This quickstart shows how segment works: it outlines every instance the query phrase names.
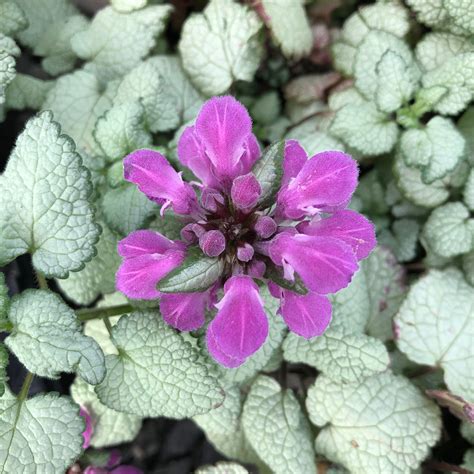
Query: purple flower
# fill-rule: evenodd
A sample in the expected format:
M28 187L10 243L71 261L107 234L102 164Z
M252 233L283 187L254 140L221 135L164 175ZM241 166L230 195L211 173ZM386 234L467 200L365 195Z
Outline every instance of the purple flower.
M117 288L131 298L146 299L160 298L160 310L165 321L178 330L187 331L197 330L208 322L206 337L208 351L213 358L226 367L238 367L261 347L268 335L268 318L277 316L266 314L256 281L269 286L272 295L280 300L280 313L290 330L303 337L310 338L323 334L331 320L331 305L327 294L336 292L349 284L360 259L367 257L376 244L374 226L363 216L346 208L357 185L358 167L351 157L337 150L320 153L308 159L306 152L295 140L288 140L281 149L282 178L280 183L269 183L273 178L262 179L262 169L256 170L254 166L260 156L260 148L251 128L251 120L245 108L234 97L214 97L204 104L194 125L186 128L178 143L179 161L191 170L202 183L194 182L197 193L161 155L151 150L138 150L125 158L125 178L133 182L151 199L164 208L171 206L176 214L182 214L181 241L173 241L156 232L142 230L134 232L119 243L119 253L124 259L117 273ZM182 264L190 247L199 247L201 253L191 252L189 258L220 259L222 271L196 293L167 292L165 277ZM286 287L297 278L306 288L306 294L300 294L278 286L275 281ZM224 297L216 304L216 296L222 288ZM214 306L217 310L214 315L208 313ZM288 279L287 285L280 278Z
M86 427L83 433L84 442L83 443L83 448L86 449L90 446L91 439L93 434L93 428L92 419L89 412L86 407L81 406L80 409L80 415L84 418L86 425Z

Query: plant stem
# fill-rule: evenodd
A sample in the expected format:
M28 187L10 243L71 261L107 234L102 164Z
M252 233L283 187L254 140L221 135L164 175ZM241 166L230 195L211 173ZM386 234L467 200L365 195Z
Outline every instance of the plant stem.
M132 311L133 307L129 304L124 304L105 308L98 308L84 309L76 311L76 315L80 321L86 321L96 319L101 319L119 315Z
M38 284L38 287L43 290L48 290L49 288L46 277L41 273L35 270L35 272Z
M107 316L103 318L103 321L105 325L110 336L112 336L112 326L108 317Z
M31 372L28 372L26 376L17 399L21 402L23 402L27 398L31 384L33 380L34 376Z

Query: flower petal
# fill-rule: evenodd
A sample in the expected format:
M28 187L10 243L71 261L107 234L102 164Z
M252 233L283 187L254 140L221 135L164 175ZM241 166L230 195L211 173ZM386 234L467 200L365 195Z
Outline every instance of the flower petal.
M133 232L123 239L118 242L118 253L123 257L130 258L150 254L163 254L169 250L184 250L184 244L179 241L174 241L170 240L158 232L147 230L139 230Z
M348 155L338 151L330 151L317 154L306 162L296 177L278 194L278 201L280 212L288 218L298 219L306 215L313 215L317 213L335 209L346 206L356 188L358 175L357 163Z
M299 295L291 291L284 290L282 299L281 312L283 318L291 331L307 339L323 334L330 322L332 313L330 300L325 296L312 292L305 295Z
M293 271L297 272L308 289L321 294L333 293L347 286L358 267L357 260L350 246L337 239L326 237L318 237L301 234L292 235L288 233L282 233L273 239L269 247L269 254L274 263L283 266L287 278Z
M236 177L233 181L231 191L231 197L233 202L238 209L246 210L250 209L256 205L261 194L262 190L260 184L252 172L248 174Z
M208 350L211 356L219 363L225 367L230 368L235 368L241 365L245 362L245 359L239 359L228 355L224 353L217 343L215 336L214 336L212 328L208 328L206 335L206 342Z
M332 237L343 241L347 244L351 246L358 260L367 257L376 245L375 228L373 224L366 218L357 212L352 210L343 210L335 212L332 216L318 220L314 220L310 223L305 222L299 225L298 229L305 234L322 237Z
M162 294L160 301L160 308L164 321L171 326L182 331L191 331L199 328L205 323L205 310L209 297L208 291L200 293L184 293Z
M124 160L124 175L125 179L137 185L140 191L144 193L148 197L158 203L164 200L172 204L174 212L180 214L190 214L197 206L197 201L195 193L191 186L183 181L181 175L172 167L164 156L157 152L152 150L142 149L129 154Z
M202 107L196 120L195 131L205 150L206 154L214 166L214 174L219 177L232 179L237 176L248 172L248 163L242 163L241 159L245 151L251 152L255 144L247 141L252 131L252 122L246 108L231 96L213 97L207 101Z
M228 358L234 360L244 360L258 350L266 340L268 333L268 321L263 308L263 303L258 291L258 287L249 276L233 276L224 284L224 297L216 306L219 311L208 327L208 346L210 345L212 350L222 353ZM226 361L220 361L224 366ZM222 354L218 354L218 357L222 358Z
M185 255L184 251L177 250L167 251L164 255L154 254L143 255L133 258L125 259L120 266L116 275L116 288L130 298L139 299L154 299L159 297L160 295L156 288L158 282L171 271L183 262Z
M301 170L304 165L308 160L307 154L303 147L295 140L287 140L285 144L284 156L283 165L283 169L282 188L288 184L290 180L296 177Z
M88 410L84 407L80 406L80 414L85 420L86 427L83 433L84 442L83 443L83 448L86 449L90 446L90 442L94 431L94 428L92 423L92 419L90 415Z

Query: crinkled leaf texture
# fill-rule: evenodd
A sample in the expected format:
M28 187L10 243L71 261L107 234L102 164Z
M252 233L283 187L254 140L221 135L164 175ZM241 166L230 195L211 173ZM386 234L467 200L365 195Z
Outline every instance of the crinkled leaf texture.
M53 86L54 81L47 80L43 80L24 74L17 74L14 79L10 84L6 92L6 107L9 109L19 110L30 109L40 109L46 98L46 95Z
M288 362L303 363L313 366L335 381L348 382L354 382L386 370L389 364L389 355L383 343L379 340L363 334L354 333L333 322L330 327L323 335L307 340L293 333L289 333L283 344L284 357Z
M196 474L248 474L249 471L242 466L235 463L225 462L221 462L213 466L207 466L200 468L196 471Z
M74 144L68 136L60 134L60 126L54 122L51 112L43 112L28 122L25 129L18 138L4 173L0 178L0 199L2 210L0 217L0 264L5 264L28 251L32 253L34 267L47 276L65 278L70 271L80 270L95 254L95 245L99 236L99 228L93 220L93 210L88 200L91 189L89 173L82 163L80 156L76 153Z
M306 403L311 422L322 428L315 441L316 451L333 461L342 464L354 474L378 474L383 473L408 474L426 458L429 450L437 441L440 435L441 422L439 409L435 404L427 399L405 378L386 372L366 379L360 383L338 384L325 375L319 376L313 386L309 389Z
M415 363L443 368L445 381L451 391L471 402L474 401L474 354L472 348L472 342L474 338L474 290L464 279L460 270L452 268L444 271L432 270L412 286L395 320L397 336L397 346Z
M23 12L19 6L12 0L3 0L0 4L0 33L7 36L11 36L21 30L27 28L28 22Z
M52 473L64 472L73 461L81 454L83 441L82 433L85 427L84 419L79 415L79 407L71 401L70 397L64 397L54 393L40 395L28 400L22 401L17 398L8 390L0 400L0 473L4 474L13 473Z
M82 335L81 326L72 310L55 294L44 290L27 290L17 297L13 298L8 317L13 325L12 333L6 338L5 343L15 354L22 363L33 373L45 377L58 378L60 372L77 372L83 379L92 384L97 384L103 380L105 375L104 355L98 344L92 338Z
M16 74L16 62L15 57L20 56L20 50L15 43L13 39L0 33L0 106L5 102L5 90L7 87L13 80Z
M94 428L91 440L91 446L98 448L106 447L132 441L137 435L141 427L142 420L139 416L118 412L109 408L102 404L95 393L93 386L77 378L71 387L71 395L75 402L86 408L91 418L92 424Z
M304 7L304 0L262 0L261 5L263 9L263 15L269 26L277 43L279 44L283 53L287 57L293 57L298 58L307 54L311 51L313 44L313 38L310 26Z
M203 361L199 357L197 351L177 333L161 320L160 314L150 311L138 311L122 317L113 329L112 338L119 351L119 355L106 355L107 374L103 382L95 388L101 403L118 411L144 416L165 416L171 418L183 418L206 412L222 403L224 396L216 378L212 377Z
M156 38L164 29L166 20L172 9L170 5L156 5L125 14L119 13L111 7L106 7L98 12L87 30L77 33L71 40L73 50L79 57L88 61L88 69L95 73L102 81L107 81L121 77L135 67L149 52L155 46Z
M120 263L120 258L117 252L117 247L118 237L105 223L101 222L102 233L97 244L97 254L91 261L86 263L85 268L78 272L70 273L68 279L56 280L59 286L66 296L77 304L83 305L87 305L91 303L101 294L111 293L115 291L115 274Z
M251 81L259 65L263 51L257 35L262 25L256 13L232 0L211 0L202 13L191 16L183 26L179 49L182 59L184 68L193 82L204 94L209 95L219 94L227 91L235 80Z
M278 383L272 378L265 376L259 376L252 385L244 405L242 417L242 422L245 434L252 447L261 459L276 473L312 473L316 471L315 457L311 440L311 432L309 424L294 393L290 390L282 391Z

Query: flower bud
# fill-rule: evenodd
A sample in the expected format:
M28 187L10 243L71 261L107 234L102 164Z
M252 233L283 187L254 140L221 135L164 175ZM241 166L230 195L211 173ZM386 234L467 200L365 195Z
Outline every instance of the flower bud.
M260 216L257 220L254 225L254 229L258 237L265 239L271 237L275 233L277 229L277 225L275 221L269 216Z
M223 233L218 230L212 230L204 233L200 236L199 240L199 244L201 248L206 255L210 257L216 257L221 254L224 250L226 245L226 241Z
M244 210L250 209L256 205L261 194L261 187L256 177L251 173L235 178L232 185L231 192L232 201L237 208Z
M243 262L248 262L253 258L254 254L254 249L250 244L246 243L244 243L244 245L237 248L237 259Z

